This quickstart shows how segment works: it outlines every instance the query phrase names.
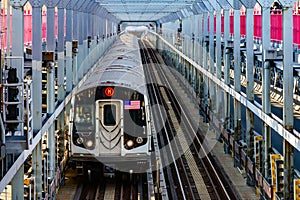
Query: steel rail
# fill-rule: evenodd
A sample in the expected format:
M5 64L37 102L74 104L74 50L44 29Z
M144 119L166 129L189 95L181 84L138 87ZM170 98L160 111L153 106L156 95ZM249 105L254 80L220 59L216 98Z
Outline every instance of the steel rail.
M174 162L176 173L177 173L177 177L179 181L179 185L182 192L183 198L186 199L186 198L183 187L181 179L179 174L180 174L178 170L178 169L174 155L173 151L170 147L170 151L172 159ZM153 86L154 95L157 102L159 102L159 98L157 93L156 92L155 88ZM159 111L160 118L163 119L163 116L162 111L160 107L158 107ZM149 77L151 81L151 83L155 83L154 80L155 79L151 76L149 76ZM167 134L166 134L168 142L170 142L170 140ZM145 65L149 66L149 63L148 63ZM148 56L144 55L145 58ZM151 74L150 72L147 73ZM149 71L148 68L147 70Z

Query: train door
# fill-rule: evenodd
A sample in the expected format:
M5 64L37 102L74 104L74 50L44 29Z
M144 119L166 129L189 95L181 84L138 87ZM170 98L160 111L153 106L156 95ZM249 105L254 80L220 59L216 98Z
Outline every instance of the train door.
M100 156L110 155L121 155L121 147L122 141L121 141L123 133L123 102L119 100L97 100L96 105L96 131L100 140L100 150L99 152Z

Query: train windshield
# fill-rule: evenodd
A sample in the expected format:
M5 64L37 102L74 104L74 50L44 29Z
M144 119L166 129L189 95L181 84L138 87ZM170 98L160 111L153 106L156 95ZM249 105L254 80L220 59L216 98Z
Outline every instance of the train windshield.
M77 105L75 108L75 122L77 129L81 129L86 130L87 126L93 126L94 122L93 117L93 107L88 105Z
M108 105L104 105L104 125L107 126L115 126L116 124L116 106L112 104L106 104Z

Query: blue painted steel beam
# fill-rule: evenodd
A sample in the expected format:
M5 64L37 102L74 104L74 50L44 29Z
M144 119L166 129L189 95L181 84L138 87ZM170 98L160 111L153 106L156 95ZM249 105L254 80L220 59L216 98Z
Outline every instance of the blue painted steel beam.
M72 49L73 31L73 10L67 8L66 11L66 93L69 93L72 89L72 67ZM70 2L72 2L71 0Z
M246 72L247 86L246 90L247 100L248 100L253 103L254 101L254 74L253 70L254 62L254 55L252 47L254 46L254 40L253 42L254 34L253 28L254 26L254 19L253 12L256 2L252 0L241 0L241 2L246 8L246 25L247 23L246 30ZM254 114L248 107L246 110L246 134L247 152L246 150L247 156L251 159L253 159L254 155L253 131L254 129ZM253 185L254 175L252 174L248 171L247 174L247 182L251 185Z
M257 2L261 5L262 9L262 43L263 63L262 61L263 70L262 87L263 85L262 96L263 94L262 101L262 111L266 113L266 114L270 114L271 110L270 91L270 65L269 61L267 61L265 57L267 57L266 52L269 50L270 46L270 8L273 2L271 1L257 0ZM263 123L262 131L263 135L263 148L264 152L263 155L264 165L264 169L262 172L265 178L269 176L268 164L269 162L269 153L268 149L271 148L271 130L269 126L265 123Z
M42 8L43 2L31 0L30 2L32 6L32 65L32 73L33 97L33 128L34 132L38 132L42 126L42 93L41 95L42 87ZM33 173L35 178L36 188L35 195L36 193L36 198L42 198L42 166L41 141L34 150L32 156L32 165Z
M24 64L23 57L24 45L23 47L24 41L24 32L23 34L24 26L23 5L25 4L25 0L18 0L14 1L9 1L12 7L12 56L9 63L11 68L16 68L18 81L19 83L23 83L23 78ZM24 171L22 167L14 177L11 183L12 185L12 199L19 199L23 198L24 190L23 183ZM17 119L23 121L23 111L24 107L23 103L18 105L19 112L17 118ZM21 123L18 127L18 132L19 130L23 136L23 130L24 124ZM18 99L22 102L23 97L21 91L20 91L18 95ZM23 149L17 149L13 151L17 151L23 151ZM6 145L13 145L11 143ZM14 148L13 146L9 148ZM10 151L6 153L11 153ZM14 153L16 152L11 152Z
M54 53L55 49L55 11L54 7L58 4L58 0L52 0L50 1L46 1L47 11L47 50ZM54 84L55 74L54 70L55 60L51 60L53 61L47 61L47 114L50 114L49 115L53 113L55 108L55 91ZM48 153L48 176L51 182L54 178L56 169L55 168L56 161L55 156L56 156L55 133L55 128L53 123L49 128L47 134L47 146L49 150ZM49 185L49 182L45 183L43 184ZM55 55L53 58L54 59Z
M294 127L293 112L293 7L296 0L279 0L283 6L282 23L282 31L284 40L283 49L283 99L283 125L288 131L292 132ZM293 190L294 168L294 148L286 139L283 142L284 170L284 184L283 199L294 199Z

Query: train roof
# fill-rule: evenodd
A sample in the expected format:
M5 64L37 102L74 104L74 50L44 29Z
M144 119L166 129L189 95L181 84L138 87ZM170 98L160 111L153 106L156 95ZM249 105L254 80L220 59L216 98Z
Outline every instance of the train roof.
M133 89L143 94L146 94L146 84L143 67L141 59L140 50L137 37L129 33L120 34L110 49L100 61L93 67L92 72L83 84L79 89L78 92L82 91L86 89L95 87L103 85L108 85L121 86Z

